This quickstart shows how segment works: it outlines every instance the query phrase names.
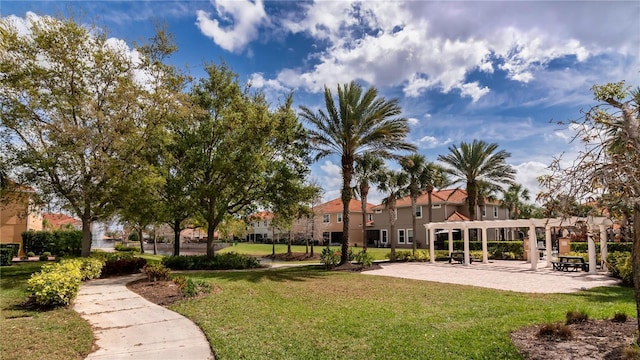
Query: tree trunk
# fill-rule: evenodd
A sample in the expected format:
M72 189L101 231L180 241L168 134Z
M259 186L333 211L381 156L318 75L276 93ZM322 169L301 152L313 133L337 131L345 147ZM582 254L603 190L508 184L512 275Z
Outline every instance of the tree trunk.
M215 256L214 247L215 247L214 242L214 238L215 226L214 222L209 219L207 229L207 257L211 258Z
M428 221L430 224L433 220L432 203L432 193L433 189L430 190L429 189L427 193L428 197ZM415 234L414 235L415 237Z
M351 197L351 184L353 169L353 156L342 156L342 164L343 184L341 197L343 204L343 223L342 246L340 265L347 263L349 260L349 255L348 251L349 247L349 208Z
M140 226L138 232L139 237L140 249L141 254L143 254L145 253L144 248L143 229L143 228L144 227Z
M180 254L180 222L176 221L173 228L174 232L174 250L173 255L175 256L179 256Z
M153 254L156 255L157 255L157 240L156 227L154 224L153 229Z
M287 254L290 255L292 254L291 248L292 234L290 230L289 233L287 249Z
M82 240L81 257L90 257L92 239L91 226L91 219L83 217L82 220L82 230L83 236Z
M361 200L362 220L362 225L363 229L362 234L362 240L363 252L366 252L367 242L367 238L366 233L367 235L366 222L367 216L366 212L366 208L368 193L368 187L361 187L360 190Z
M635 294L638 328L640 332L640 201L636 200L634 204L633 227L634 227L633 238L632 259L633 277ZM637 344L640 345L640 335L636 340Z

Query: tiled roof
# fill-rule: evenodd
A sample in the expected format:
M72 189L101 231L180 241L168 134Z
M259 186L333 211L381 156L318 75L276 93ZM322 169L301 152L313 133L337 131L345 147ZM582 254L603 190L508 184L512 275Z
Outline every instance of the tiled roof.
M317 213L339 213L343 211L343 201L339 198L324 203L314 207L313 210ZM356 199L351 199L349 206L349 211L361 213L361 201ZM374 205L367 203L366 208L368 212L372 211Z
M273 213L272 213L268 211L262 211L251 215L250 218L252 220L269 220L273 219Z
M72 224L77 224L81 223L81 220L68 216L64 214L56 213L44 213L43 216L43 220L47 220L52 227L57 228L65 225Z
M454 189L448 189L432 192L432 204L440 204L444 203L451 204L464 204L467 197L466 191L458 188ZM411 200L409 196L396 200L396 208L411 207ZM417 199L417 205L428 205L428 196L427 192L423 192ZM383 209L384 205L380 204L375 207L377 209Z
M450 215L446 220L447 221L468 221L471 219L457 211L456 211Z

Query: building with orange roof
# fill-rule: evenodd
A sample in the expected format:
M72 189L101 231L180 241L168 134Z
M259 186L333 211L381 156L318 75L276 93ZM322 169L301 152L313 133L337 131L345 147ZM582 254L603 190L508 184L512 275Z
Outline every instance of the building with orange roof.
M424 224L428 223L428 197L426 191L417 198L416 221L416 234L413 234L411 201L409 196L397 200L396 206L397 210L397 219L395 223L395 235L397 248L412 248L415 240L418 248L427 248L426 233ZM437 191L432 191L432 222L455 221L470 221L467 201L467 194L465 190L456 188ZM390 246L390 223L389 214L384 204L373 207L373 214L372 235L367 246ZM498 220L509 219L509 212L507 208L502 206L497 202L486 200L484 205L477 211L479 220ZM488 234L488 240L506 239L504 232L497 231ZM460 240L460 232L454 232L454 239ZM443 241L443 239L436 239L436 245Z
M43 216L43 225L46 230L71 229L82 230L82 221L67 215L59 213L44 213Z
M313 216L295 219L290 231L282 231L272 226L273 214L265 211L254 214L250 218L250 228L246 240L259 242L264 241L270 242L275 238L286 240L291 233L293 243L303 243L307 240L313 240L316 244L341 243L343 236L343 201L339 198L321 204L312 206L311 209ZM349 205L349 213L350 219L349 226L350 246L362 246L362 215L361 202L356 199L352 199ZM367 204L367 227L372 226L373 204Z

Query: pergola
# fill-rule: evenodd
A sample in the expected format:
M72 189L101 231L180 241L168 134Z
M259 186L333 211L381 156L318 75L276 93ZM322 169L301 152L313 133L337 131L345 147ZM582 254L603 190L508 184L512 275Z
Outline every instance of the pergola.
M600 232L601 257L606 258L607 254L607 228L614 223L609 219L604 217L589 217L583 218L571 217L569 218L527 219L503 220L463 221L453 221L429 223L425 224L429 241L430 262L435 263L434 239L436 230L448 230L450 247L452 243L452 231L458 229L463 232L464 246L464 265L470 265L469 244L469 229L481 229L483 263L488 263L487 244L487 229L528 228L529 242L529 258L532 270L537 270L539 252L535 234L536 228L545 228L546 267L551 267L552 255L551 228L558 227L574 226L578 223L587 223L589 230L588 239L589 273L596 273L596 254L595 243L591 231L598 228Z

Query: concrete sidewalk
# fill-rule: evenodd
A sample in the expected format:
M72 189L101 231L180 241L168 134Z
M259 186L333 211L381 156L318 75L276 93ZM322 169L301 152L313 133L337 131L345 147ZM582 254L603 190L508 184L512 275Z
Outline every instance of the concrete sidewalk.
M199 327L181 315L150 302L129 290L125 285L130 282L142 278L139 274L83 282L73 308L77 312L93 326L96 350L87 357L87 359L202 359L214 359L209 343Z
M473 286L527 293L569 293L600 286L611 286L619 284L619 280L608 276L606 272L591 274L584 272L569 272L555 271L550 268L545 268L546 262L540 262L536 271L530 269L531 265L523 261L492 260L489 264L475 263L470 265L452 264L438 261L434 264L413 262L409 263L391 263L381 265L381 269L362 272L364 274L385 276Z

